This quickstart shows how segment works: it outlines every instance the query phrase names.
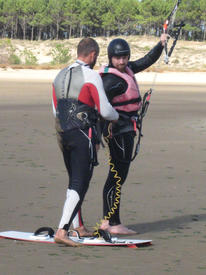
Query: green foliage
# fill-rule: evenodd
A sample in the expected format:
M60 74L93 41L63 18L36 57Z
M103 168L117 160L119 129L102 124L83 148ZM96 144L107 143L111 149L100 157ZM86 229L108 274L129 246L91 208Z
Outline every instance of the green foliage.
M110 35L133 34L150 34L159 35L162 30L162 25L173 8L177 0L96 0L0 0L0 36L3 37L27 39L51 39L68 38L72 36L79 37L85 36ZM206 36L206 0L182 0L179 6L176 16L176 22L185 21L187 27L183 28L182 35L185 39L200 39L205 40Z
M26 49L25 49L21 55L23 56L25 60L25 64L28 65L36 65L37 63L37 59L35 55L34 57L34 55L30 50Z
M173 62L173 64L179 64L180 63L179 59L174 59Z
M16 54L12 53L9 57L9 64L10 64L14 65L12 64L17 65L21 64L21 60Z
M3 39L1 40L0 41L0 48L3 52L4 50L4 57L3 59L4 63L15 64L21 64L21 59L17 56L15 52L16 52L16 50L14 46L13 47L11 39Z
M0 49L7 48L11 49L12 48L13 48L11 41L11 39L1 39L0 42Z
M151 48L148 46L144 46L143 49L145 52L150 51Z
M57 43L53 49L52 48L51 54L53 57L53 61L51 63L54 65L61 64L65 64L71 59L71 55L69 53L69 48L64 46L63 44Z

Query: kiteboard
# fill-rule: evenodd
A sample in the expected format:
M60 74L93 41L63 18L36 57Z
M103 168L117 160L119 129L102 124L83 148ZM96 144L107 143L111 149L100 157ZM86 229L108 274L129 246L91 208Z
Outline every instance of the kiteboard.
M152 240L130 239L125 239L114 237L106 238L106 240L102 237L80 237L77 233L77 236L70 236L69 234L69 238L74 241L83 245L90 246L124 246L133 248L140 247L148 246L152 244ZM34 233L30 232L10 231L0 232L0 238L4 239L8 239L12 240L21 241L33 242L42 243L54 244L55 243L54 238L54 232L52 228L49 232L43 234L41 228L34 232Z

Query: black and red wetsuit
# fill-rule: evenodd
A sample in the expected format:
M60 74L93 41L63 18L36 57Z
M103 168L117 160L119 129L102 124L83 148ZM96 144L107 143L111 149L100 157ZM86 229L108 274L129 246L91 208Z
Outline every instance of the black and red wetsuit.
M103 117L108 120L118 120L118 113L112 107L108 101L104 90L101 78L98 73L93 70L86 64L78 59L74 64L60 71L53 83L53 111L56 118L56 126L58 142L63 154L65 165L68 171L69 181L62 217L60 221L59 227L68 230L74 217L78 217L78 226L82 225L83 221L80 213L77 215L89 186L90 181L95 163L95 143L97 143L96 136L96 128L97 112Z

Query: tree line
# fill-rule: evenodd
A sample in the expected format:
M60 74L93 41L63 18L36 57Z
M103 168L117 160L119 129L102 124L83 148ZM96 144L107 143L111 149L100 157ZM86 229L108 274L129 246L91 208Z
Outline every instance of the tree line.
M0 38L23 39L33 40L60 39L69 39L70 37L97 36L126 35L152 35L159 36L162 31L162 26L165 20L175 5L176 0L0 0ZM187 40L197 40L204 41L206 38L206 0L182 0L177 12L175 20L177 23L184 21L185 25L182 30L181 34L181 38Z

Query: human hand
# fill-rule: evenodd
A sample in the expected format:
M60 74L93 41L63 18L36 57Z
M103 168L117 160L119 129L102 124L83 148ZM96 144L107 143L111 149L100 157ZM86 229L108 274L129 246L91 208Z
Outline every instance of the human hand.
M165 44L170 37L169 34L163 33L162 32L160 39L160 43L161 41L162 46L165 46Z

